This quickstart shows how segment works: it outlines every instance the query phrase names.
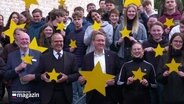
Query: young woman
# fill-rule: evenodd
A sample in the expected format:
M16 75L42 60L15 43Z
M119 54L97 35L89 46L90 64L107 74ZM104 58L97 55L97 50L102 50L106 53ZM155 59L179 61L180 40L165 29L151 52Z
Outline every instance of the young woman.
M131 54L133 58L131 61L124 63L122 67L119 75L118 82L119 85L123 84L124 85L123 96L124 103L122 104L150 104L151 100L150 95L150 88L155 87L156 83L155 78L154 68L153 68L152 64L149 63L143 59L144 51L144 50L141 44L136 42L132 45ZM141 79L138 80L133 78L135 78L137 77L137 75L132 73L136 72L138 71L145 74L146 75L141 76Z
M178 33L174 33L172 37L169 44L169 49L167 53L163 56L159 62L158 69L159 72L157 78L158 82L162 83L163 85L163 95L162 93L163 104L184 104L184 73L183 58L184 40L182 35L184 34ZM172 62L178 63L173 67L178 71L175 72L174 70L173 72L169 71L172 69L169 67L169 64ZM179 66L177 67L176 65L178 64Z
M41 29L40 34L39 45L44 47L51 48L51 37L53 33L54 29L53 31L53 26L48 24L45 24Z
M122 23L121 22L120 27L119 25L115 34L115 45L116 47L120 47L118 54L125 62L130 60L131 58L130 49L133 43L138 41L142 43L143 41L147 40L147 33L145 28L143 24L139 22L139 20L138 11L136 6L132 4L130 4L125 10L124 19ZM129 38L125 37L126 38L121 38L123 37L121 36L126 34L122 34L119 32L125 28L128 28L126 29L131 31L130 35L129 33Z
M106 49L109 49L111 44L112 44L113 36L113 29L112 25L107 22L108 21L103 21L102 18L101 13L97 10L91 10L90 12L90 16L92 19L94 24L95 21L100 24L101 24L101 28L99 30L105 33L106 39ZM94 51L94 47L92 43L92 33L95 32L93 28L92 29L92 25L88 26L88 27L85 32L84 39L84 44L89 47L87 48L86 53L90 53L90 52Z

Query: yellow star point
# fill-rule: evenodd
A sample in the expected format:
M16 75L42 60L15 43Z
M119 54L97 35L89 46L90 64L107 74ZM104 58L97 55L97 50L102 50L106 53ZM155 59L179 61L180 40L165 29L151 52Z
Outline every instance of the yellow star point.
M59 3L62 7L63 6L65 5L65 0L60 0Z
M61 74L56 72L55 68L53 68L52 72L47 72L47 74L48 74L50 78L49 79L50 81L54 80L57 81L59 79L57 77Z
M57 27L56 30L64 31L65 26L63 22L59 23L57 23Z
M154 49L155 53L155 57L159 56L160 54L162 57L164 49L164 48L161 47L159 43L157 46L158 47Z
M31 4L38 4L37 0L24 0L25 4L25 7L29 9Z
M97 23L95 20L94 23L92 26L93 30L98 31L101 27L101 23Z
M166 20L164 24L165 25L169 28L172 26L174 26L173 18L171 19L166 18Z
M169 72L178 72L178 68L180 65L180 63L176 63L174 59L172 59L171 62L172 63L166 64L169 68Z
M31 64L32 66L32 62L33 56L29 56L27 53L25 56L21 58L23 62L28 63L26 64Z
M137 68L139 69L136 71L132 71L132 72L134 75L133 79L136 80L138 79L140 82L145 74L146 75L147 74L143 72L142 73L141 68Z
M125 0L124 7L128 7L128 5L133 4L137 6L137 7L141 6L141 1L139 0Z
M132 32L126 28L128 27L125 27L124 29L120 31L122 38L127 37L129 38L129 34Z
M114 76L109 74L104 74L102 71L100 63L98 62L92 71L80 71L80 73L87 81L87 83L86 84L83 92L85 93L87 92L95 89L103 95L106 96L106 94L105 90L106 82L111 79L115 77Z
M13 43L14 39L14 38L13 34L15 29L18 28L24 28L26 24L17 25L13 20L11 20L9 29L4 32L4 34L8 36L10 39L10 43Z
M46 51L48 48L44 47L38 46L36 38L34 37L29 46L30 49L32 49L42 52Z
M71 38L69 46L72 48L77 48L76 41L77 40L72 40Z

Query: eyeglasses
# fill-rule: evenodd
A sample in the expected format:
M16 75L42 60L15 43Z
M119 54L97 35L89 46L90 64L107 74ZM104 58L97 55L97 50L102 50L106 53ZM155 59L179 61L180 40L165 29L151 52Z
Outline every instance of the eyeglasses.
M174 43L183 43L183 41L179 40L173 40Z

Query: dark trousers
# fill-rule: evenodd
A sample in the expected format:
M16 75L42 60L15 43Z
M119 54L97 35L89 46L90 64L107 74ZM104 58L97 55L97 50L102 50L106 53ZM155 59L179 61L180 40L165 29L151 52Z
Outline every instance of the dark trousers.
M53 95L50 102L48 103L51 104L70 104L67 99L65 94L64 91L54 91Z

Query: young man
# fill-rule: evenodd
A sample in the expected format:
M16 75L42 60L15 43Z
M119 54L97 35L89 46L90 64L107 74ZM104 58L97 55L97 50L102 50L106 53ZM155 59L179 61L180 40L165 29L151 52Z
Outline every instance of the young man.
M82 24L83 20L83 14L82 16L81 12L74 12L72 15L74 27L74 30L72 31L67 35L66 35L65 39L64 50L65 50L76 55L77 62L79 70L80 69L81 69L83 62L84 54L85 56L87 47L84 43L83 41L85 32L85 29ZM83 93L82 92L82 88L78 82L74 82L73 85L73 104L75 104L77 100L81 97L82 97ZM75 48L69 46L71 42L71 40L76 41L76 46L78 47L73 47Z
M105 9L106 12L107 13L103 14L102 19L105 21L111 21L109 19L109 15L111 14L109 14L111 10L115 9L115 4L114 0L106 0L105 3L106 7L106 11Z
M149 17L153 15L157 15L156 11L153 9L152 4L150 0L146 0L143 2L143 6L145 13L146 11L147 16Z
M165 11L163 15L158 19L161 23L165 23L166 21L166 19L173 19L173 23L176 24L181 18L181 13L176 9L177 5L176 0L165 0L164 5L165 10L163 11ZM170 27L165 26L165 27L164 30L165 28L166 38L170 37L169 36L170 30L172 29L174 25Z
M40 34L40 31L41 27L45 24L45 20L42 16L42 11L39 9L34 9L32 12L33 19L30 23L27 29L27 31L30 37L30 40L32 40L35 36L37 40L38 40L40 36L39 32Z
M114 42L115 38L114 40L115 34L115 33L119 24L118 22L119 20L119 11L116 9L114 9L110 11L109 16L109 18L110 22L109 20L110 23L113 27L113 41L110 47L110 51L111 50L115 52L118 52L118 48L114 45Z
M86 19L88 22L93 23L93 21L90 16L90 11L92 10L96 10L96 5L94 3L90 3L88 4L87 5L87 9L88 15L87 13Z
M74 12L80 12L81 15L82 13L82 20L83 18L82 24L85 30L90 24L92 23L88 22L84 16L84 9L83 8L79 6L80 7L76 7L74 10ZM67 27L65 32L67 36L72 30L73 32L75 29L75 27L74 22L71 22Z
M60 30L57 30L57 25L58 23L62 23L63 22L64 24L64 20L65 21L67 17L65 16L67 15L65 10L61 9L53 9L49 14L49 20L48 24L52 25L54 28L54 33L60 33L64 36L65 36L65 32Z

